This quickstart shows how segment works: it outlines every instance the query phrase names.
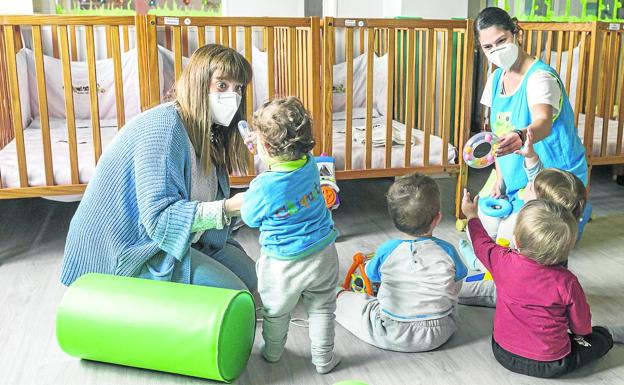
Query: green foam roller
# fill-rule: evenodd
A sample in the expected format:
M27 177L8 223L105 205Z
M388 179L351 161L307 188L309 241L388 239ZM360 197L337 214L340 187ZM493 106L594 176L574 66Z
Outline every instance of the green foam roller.
M100 274L83 275L69 287L57 311L56 328L58 342L63 351L72 356L92 360L229 382L238 377L245 368L251 352L255 333L255 309L253 299L249 292L210 287Z

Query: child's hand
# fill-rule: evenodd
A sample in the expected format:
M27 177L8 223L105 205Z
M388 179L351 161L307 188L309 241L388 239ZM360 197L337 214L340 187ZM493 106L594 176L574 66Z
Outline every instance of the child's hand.
M462 211L468 220L478 217L478 201L479 197L477 194L474 199L471 199L470 193L465 188L463 196L461 207Z
M503 194L503 189L504 181L502 177L501 178L497 178L497 180L492 187L492 189L490 193L490 196L494 198L500 198Z
M227 217L238 216L241 208L244 201L244 192L236 194L230 198L225 200L225 209Z
M533 147L533 130L529 127L527 130L526 139L523 147L518 150L514 151L514 153L525 157L526 167L530 168L536 164L539 160L539 158Z

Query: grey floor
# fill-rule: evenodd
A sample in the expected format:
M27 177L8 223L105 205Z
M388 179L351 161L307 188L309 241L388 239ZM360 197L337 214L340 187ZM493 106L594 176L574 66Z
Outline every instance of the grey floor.
M58 280L66 231L77 204L58 203L39 199L0 201L0 384L204 384L208 381L181 376L80 360L65 355L57 345L54 328L55 310L65 290ZM236 384L332 384L341 380L358 379L369 384L513 384L572 383L581 384L624 384L624 346L618 345L603 359L560 380L538 380L510 373L498 365L491 354L490 339L493 310L459 306L462 319L460 329L442 348L432 352L411 354L383 351L365 344L340 327L336 328L336 351L343 356L343 361L333 372L325 376L317 375L309 362L309 343L305 327L291 326L286 353L279 364L267 364L259 355L260 338L258 333L247 369ZM607 170L595 170L591 194L594 207L594 219L588 226L581 242L570 257L570 267L578 276L588 296L595 324L624 323L624 187L612 183ZM384 194L392 180L381 179L344 182L340 184L342 205L335 213L334 218L341 235L337 242L340 259L341 275L347 271L354 251L369 252L386 239L397 235L386 213ZM434 234L455 244L464 234L456 232L453 208L454 178L438 178L444 201L444 220ZM242 227L236 236L252 256L258 254L257 231ZM472 172L470 180L475 189L483 180L483 174ZM300 308L294 316L305 317Z

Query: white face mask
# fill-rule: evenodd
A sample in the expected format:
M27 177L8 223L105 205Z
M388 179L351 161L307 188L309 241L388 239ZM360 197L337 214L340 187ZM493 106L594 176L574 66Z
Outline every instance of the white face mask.
M218 92L216 93L209 93L209 99L210 107L213 123L215 123L224 126L229 126L240 105L242 98L237 92Z
M489 52L485 54L488 60L497 66L507 71L511 68L516 61L518 57L519 49L516 43L508 43L498 47L494 48Z

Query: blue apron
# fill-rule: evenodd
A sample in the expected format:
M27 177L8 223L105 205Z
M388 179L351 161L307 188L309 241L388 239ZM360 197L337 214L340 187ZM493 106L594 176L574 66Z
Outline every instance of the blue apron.
M528 79L535 71L546 71L552 74L558 81L561 87L562 95L558 114L554 116L551 132L546 138L534 144L534 148L545 168L557 168L573 173L587 185L587 164L585 156L585 150L578 135L574 122L574 116L570 102L560 79L555 70L540 60L536 60L527 71L516 92L511 95L501 95L503 70L499 68L494 72L492 82L492 104L490 112L490 119L492 130L499 137L516 129L523 129L532 123L531 114L527 99L526 88ZM514 208L514 212L518 211L522 205L523 201L518 201L517 192L528 184L528 179L523 167L524 157L513 153L497 158L504 181L507 195Z

